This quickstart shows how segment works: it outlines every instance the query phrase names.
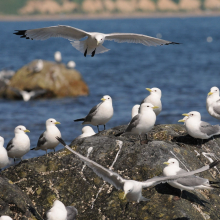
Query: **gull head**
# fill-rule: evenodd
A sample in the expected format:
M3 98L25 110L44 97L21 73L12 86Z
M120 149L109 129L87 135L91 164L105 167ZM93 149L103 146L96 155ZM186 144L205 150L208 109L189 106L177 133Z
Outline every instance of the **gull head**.
M1 135L0 138L0 146L4 146L4 139Z
M15 134L19 134L27 132L31 132L28 130L27 130L25 126L20 125L16 127L14 131Z
M54 58L56 62L61 62L62 60L62 56L60 51L56 51L54 54Z
M208 97L211 96L219 96L219 91L218 87L212 87L210 90L209 94L208 92Z
M142 114L143 111L147 111L151 110L154 111L152 110L158 108L158 107L153 105L150 103L142 103L140 107L140 111Z
M190 112L186 114L187 113L182 114L183 116L187 116L189 120L189 118L191 118L201 120L201 114L199 112L195 111L192 111Z
M88 133L93 132L95 131L91 128L93 127L88 126L84 126L82 129L82 133Z
M176 158L172 158L170 159L166 162L163 163L166 164L168 166L175 166L179 167L179 163L178 160L174 159Z
M95 36L96 42L97 40L97 45L102 44L103 44L105 37L103 34L98 34Z
M126 181L123 188L124 192L124 196L123 199L127 196L126 195L133 191L134 186L133 182L129 181Z
M62 124L61 123L52 118L49 118L46 122L46 126L54 126L58 124Z
M149 91L151 95L155 95L160 97L161 99L162 94L161 90L158 88L153 88L149 89L151 88L147 88L145 89Z
M104 102L106 101L111 102L112 102L112 98L108 95L104 95L106 96L103 96L101 100Z
M190 117L186 116L184 118L178 121L179 122L184 122L185 124L185 121Z
M64 204L60 201L59 200L55 200L53 204L53 208L54 207L62 209L66 209Z

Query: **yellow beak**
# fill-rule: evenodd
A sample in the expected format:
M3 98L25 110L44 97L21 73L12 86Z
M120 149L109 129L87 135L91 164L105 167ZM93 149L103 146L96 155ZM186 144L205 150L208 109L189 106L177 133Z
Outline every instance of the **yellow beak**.
M23 131L25 132L30 132L30 131L26 129L26 130Z
M213 94L213 92L209 92L208 95L209 96Z
M123 198L124 200L127 194L125 192Z
M146 90L148 90L149 92L153 91L149 88L146 88Z
M107 100L105 98L101 98L102 102L103 101Z
M170 164L167 162L162 163L168 165Z
M178 122L185 122L185 120L181 119L183 120L178 120Z
M181 114L184 116L190 116L186 113L183 113L185 114Z
M153 106L155 107L151 107L154 109L160 108L157 106Z
M54 123L56 124L61 124L61 123L57 121L57 122Z

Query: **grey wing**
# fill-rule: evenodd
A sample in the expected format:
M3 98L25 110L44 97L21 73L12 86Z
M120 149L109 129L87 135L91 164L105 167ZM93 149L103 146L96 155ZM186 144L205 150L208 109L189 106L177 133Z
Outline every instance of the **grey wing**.
M190 177L185 177L179 178L174 182L176 182L180 184L186 186L190 186L188 187L193 186L191 187L196 186L197 186L209 183L207 181L209 180L200 177L194 176L188 176Z
M44 145L47 141L45 137L44 138L44 133L42 133L39 138L38 140L37 147L40 147Z
M92 108L89 113L85 118L84 122L91 122L92 119L95 114L96 114L99 107L103 102L100 103Z
M126 132L131 132L133 128L135 128L138 124L140 120L140 115L139 114L133 117L125 131Z
M61 37L70 40L79 40L85 37L90 35L90 34L84 31L70 26L61 25L57 26L54 26L42 28L26 30L17 30L17 32L13 34L20 35L21 35L21 38L31 39L38 40L45 40L52 37Z
M97 163L91 160L86 157L85 157L73 150L67 145L65 145L66 148L79 157L82 161L86 163L86 165L92 169L95 173L105 181L106 181L114 186L119 190L123 190L123 186L125 181L120 175L110 170L105 168Z
M219 132L220 132L220 128L219 125L210 125L209 123L205 122L202 121L200 124L200 131L203 133L207 134L208 136L213 135Z
M106 34L105 36L105 40L113 40L116 42L121 43L125 42L130 43L138 43L142 44L146 46L155 46L162 45L175 44L179 44L177 43L165 40L152 37L145 35L130 33L113 33L111 34Z
M31 91L30 94L32 97L35 97L40 95L46 93L46 90L33 90L35 91Z
M9 87L10 89L11 90L17 94L18 95L23 96L21 94L21 90L18 89L13 87Z
M78 213L77 209L73 206L68 206L66 207L67 213L67 220L75 220Z
M14 147L13 143L13 139L11 140L10 141L7 146L6 149L8 151L9 151Z
M217 100L216 103L215 107L214 105L213 108L214 112L219 115L220 115L220 100Z

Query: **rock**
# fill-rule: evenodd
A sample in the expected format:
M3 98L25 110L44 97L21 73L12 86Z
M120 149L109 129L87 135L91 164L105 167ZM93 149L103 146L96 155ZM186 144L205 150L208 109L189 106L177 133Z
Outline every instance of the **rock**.
M107 183L103 187L103 180L96 175L89 167L82 168L84 164L66 148L55 153L31 159L14 167L9 168L3 172L4 177L10 179L17 186L28 195L40 215L45 217L45 212L51 207L54 200L59 199L67 206L74 205L78 210L78 214L77 219L81 220L118 219L116 220L139 219L149 220L162 219L170 220L179 219L209 219L216 220L220 218L220 204L219 189L215 189L211 191L205 190L200 190L196 192L183 191L183 198L179 200L180 191L166 184L160 184L155 187L143 189L143 196L151 199L149 202L131 203L127 204L126 199L123 199L123 192L117 190ZM142 181L157 175L161 175L164 167L163 163L172 157L177 157L181 162L180 164L182 168L192 170L199 168L210 162L202 154L203 151L213 153L219 158L220 137L217 137L213 140L208 140L204 141L203 147L197 146L197 141L193 138L186 134L184 126L180 125L157 125L148 135L148 144L144 135L142 137L142 145L139 144L139 139L136 135L122 134L127 125L116 127L99 133L91 137L74 140L71 144L72 148L83 155L87 155L88 149L93 146L93 150L88 157L107 168L111 166L119 149L115 140L120 140L124 143L118 158L114 165L114 171L117 172L124 178L132 179ZM207 178L211 180L218 181L219 174L213 169L198 175ZM96 195L102 186L103 188L96 199ZM94 206L91 210L92 202L94 202ZM10 209L15 214L16 210ZM197 158L197 151L200 155ZM18 217L16 219L22 219Z
M39 97L60 97L73 96L73 97L81 95L88 95L89 90L86 84L83 80L80 74L77 70L73 69L67 69L64 64L57 64L53 62L43 61L43 69L39 72L32 72L30 66L34 65L38 61L36 60L32 61L32 62L18 70L11 80L9 86L22 90L30 91L33 90L44 89L48 91L44 94ZM0 93L0 95L12 99L18 98L17 94L15 93L8 87L4 93Z

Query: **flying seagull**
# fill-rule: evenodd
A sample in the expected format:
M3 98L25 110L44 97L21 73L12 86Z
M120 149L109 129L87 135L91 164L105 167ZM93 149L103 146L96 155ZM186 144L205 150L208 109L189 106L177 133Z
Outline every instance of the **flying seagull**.
M105 48L102 44L103 44L105 40L112 40L118 43L138 43L142 44L146 46L156 46L160 45L179 44L177 43L152 37L146 35L130 33L115 33L107 34L95 32L87 32L83 30L69 26L63 25L57 25L59 26L54 26L42 28L26 30L14 30L17 31L13 34L19 35L23 38L34 40L45 40L52 37L62 37L71 41L72 46L84 54L85 57L91 54L92 58L96 54L107 52L109 49ZM87 37L87 39L80 41L78 40Z
M212 163L194 171L189 172L178 175L174 175L165 177L164 176L160 177L157 176L147 180L143 182L141 182L133 180L128 180L121 177L120 175L113 171L106 168L84 156L71 149L64 141L64 140L58 137L56 137L59 142L64 145L65 149L66 148L73 153L78 157L100 177L105 181L106 181L110 184L111 184L119 190L124 190L124 198L126 195L126 198L130 201L135 201L139 202L142 201L146 201L150 200L142 196L142 188L145 188L157 185L157 184L167 182L173 181L181 177L194 175L195 174L209 169L215 166L220 162L216 161Z

